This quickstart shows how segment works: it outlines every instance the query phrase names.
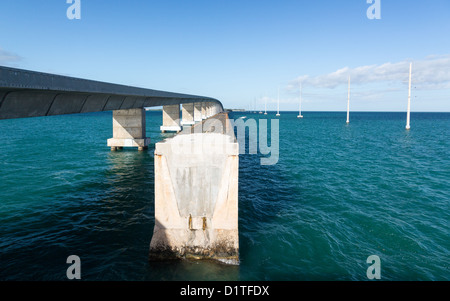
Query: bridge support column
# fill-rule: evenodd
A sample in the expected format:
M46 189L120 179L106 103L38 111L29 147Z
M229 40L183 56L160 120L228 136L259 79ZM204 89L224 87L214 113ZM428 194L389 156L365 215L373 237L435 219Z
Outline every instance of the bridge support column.
M207 104L206 102L202 102L202 112L201 110L202 114L201 112L202 120L208 119L207 118L207 111L206 113L207 108Z
M138 147L139 150L147 149L151 139L146 137L146 127L145 111L144 109L138 108L139 109L119 110L113 111L113 138L107 140L107 145L114 151L126 147Z
M187 103L182 105L182 118L181 125L184 126L191 126L195 124L194 117L194 103Z
M213 104L212 109L212 116L216 115L216 114L220 113L219 105L217 104Z
M155 225L152 239L150 245L150 260L161 260L187 258L192 259L214 259L230 264L239 264L238 205L238 179L239 147L234 138L228 135L213 133L197 133L191 134L179 135L156 144L155 149Z
M210 102L209 105L209 117L212 117L214 114L213 107L214 109L214 103Z
M194 121L195 123L203 121L202 120L202 103L195 103L194 106Z
M160 128L161 132L179 132L181 131L180 120L180 105L166 105L168 106L163 106L163 124Z
M210 114L210 103L208 101L205 105L206 117L207 120L211 115Z

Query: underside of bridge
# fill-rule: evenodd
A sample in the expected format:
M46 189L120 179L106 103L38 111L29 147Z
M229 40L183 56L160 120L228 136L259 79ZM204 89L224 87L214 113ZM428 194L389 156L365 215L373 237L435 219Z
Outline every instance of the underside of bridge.
M207 97L154 90L107 83L64 76L4 67L0 67L0 119L32 117L83 113L120 110L197 103L215 103L223 112L223 106L218 100Z

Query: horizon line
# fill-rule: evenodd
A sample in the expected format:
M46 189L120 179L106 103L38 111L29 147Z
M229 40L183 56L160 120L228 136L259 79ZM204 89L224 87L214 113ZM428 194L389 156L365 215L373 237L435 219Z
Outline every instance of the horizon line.
M405 111L350 111L350 113L404 113L408 113ZM262 110L255 110L235 109L224 109L227 110L231 110L231 112L238 113L251 112L249 113L256 112L258 113ZM309 111L302 111L302 113L325 112L336 113L347 113L347 111L329 111L311 110ZM411 111L411 113L450 113L450 111ZM280 109L280 112L294 113L298 114L298 109L297 111L293 110L289 110L281 111ZM276 113L278 111L274 110L271 110L266 112L272 112Z

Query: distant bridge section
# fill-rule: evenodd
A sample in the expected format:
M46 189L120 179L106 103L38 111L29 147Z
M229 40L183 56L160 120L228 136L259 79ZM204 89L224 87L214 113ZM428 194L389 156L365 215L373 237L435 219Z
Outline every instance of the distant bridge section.
M0 66L0 119L6 119L45 116L106 111L126 110L139 108L197 103L207 104L211 106L217 107L218 111L224 111L221 102L213 98L147 89L63 76Z

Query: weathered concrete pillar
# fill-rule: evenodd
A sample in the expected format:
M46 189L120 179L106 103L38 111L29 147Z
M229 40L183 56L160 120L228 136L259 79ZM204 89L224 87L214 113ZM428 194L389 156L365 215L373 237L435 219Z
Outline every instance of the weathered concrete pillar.
M202 121L202 103L195 103L194 106L194 122L197 122L195 123Z
M186 258L197 259L209 258L232 264L239 264L238 205L238 179L239 147L233 135L216 133L203 133L181 134L156 144L155 151L155 224L154 231L150 246L150 260L160 260Z
M209 118L210 117L211 117L215 115L214 112L214 103L210 102L209 106L210 110L209 108L210 114Z
M213 106L213 116L219 113L220 113L220 106L216 103L214 103Z
M194 103L187 103L182 105L182 118L181 125L184 126L191 126L195 124L194 117Z
M161 132L179 132L181 131L180 120L180 105L166 105L168 106L163 106L163 124L160 128Z
M210 102L207 102L206 105L206 116L207 118L211 117L211 106Z
M107 145L114 151L126 147L138 147L139 150L143 150L147 148L151 139L146 137L146 126L145 111L144 109L138 108L139 109L117 110L113 111L113 138L107 140Z
M206 102L202 102L202 120L208 119L207 118L207 114L206 110L207 104Z

